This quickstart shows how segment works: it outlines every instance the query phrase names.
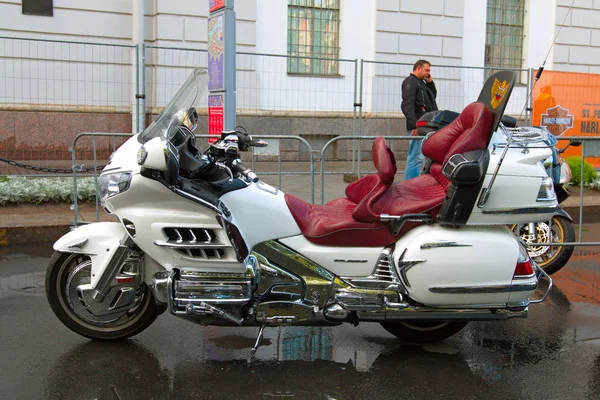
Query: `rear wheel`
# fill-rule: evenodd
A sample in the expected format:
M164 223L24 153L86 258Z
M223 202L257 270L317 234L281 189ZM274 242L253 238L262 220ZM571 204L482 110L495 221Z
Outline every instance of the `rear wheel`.
M574 246L544 246L544 244L552 242L556 243L575 242L575 234L572 222L561 216L554 216L552 219L551 227L545 222L539 222L534 224L535 228L535 232L531 233L529 230L529 224L514 225L510 228L528 244L528 252L531 258L548 274L552 274L560 270L569 260L574 250Z
M429 343L443 340L457 333L465 327L468 322L456 321L414 321L409 321L381 322L382 327L398 338L417 343Z
M77 288L80 285L89 284L91 277L91 260L87 255L55 252L47 269L45 286L47 298L53 311L63 324L73 331L87 338L101 340L115 340L124 339L139 333L149 326L163 310L156 306L151 290L143 283L135 288L135 301L130 308L118 314L104 315L95 315L90 312L83 300L79 296ZM111 301L109 298L104 301Z

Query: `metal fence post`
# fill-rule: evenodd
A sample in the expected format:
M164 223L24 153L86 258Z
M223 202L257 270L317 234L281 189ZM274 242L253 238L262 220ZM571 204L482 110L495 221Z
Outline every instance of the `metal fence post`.
M72 156L72 163L73 185L73 200L74 222L74 226L78 226L78 196L77 179L77 175L76 154L75 147L76 139L75 139L70 149Z
M363 90L364 68L364 59L360 59L360 77L359 100L359 135L362 136L362 112ZM358 148L358 170L357 175L360 180L361 174L361 145L359 141Z
M134 66L136 70L136 92L135 96L136 100L136 132L138 133L145 129L145 114L146 106L145 97L146 99L145 90L145 44L136 44L136 54Z
M532 79L534 70L532 68L527 71L527 93L528 93L526 105L526 122L528 126L530 126L532 121L532 106L533 88Z
M357 136L356 123L357 113L356 108L361 106L357 98L358 92L358 59L355 59L354 62L354 93L353 116L353 131L352 136ZM353 141L352 156L352 174L356 173L356 141Z

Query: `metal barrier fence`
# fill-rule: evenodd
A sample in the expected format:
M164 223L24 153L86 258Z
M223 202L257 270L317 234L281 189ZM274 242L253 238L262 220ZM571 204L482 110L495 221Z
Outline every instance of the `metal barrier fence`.
M85 111L92 107L109 111L130 111L133 103L132 86L135 81L132 74L134 59L135 46L98 43L0 37L0 103L1 109L71 111Z
M363 89L358 91L362 97L363 111L377 115L383 115L402 116L401 108L402 94L401 88L402 82L412 72L413 64L369 61L361 60L361 74L363 81ZM440 65L433 65L432 70L432 75L436 84L438 108L459 111L477 99L485 81L491 69L487 68ZM508 114L522 116L528 120L529 116L528 110L531 75L527 69L515 69L518 78L506 110Z
M267 139L275 149L278 154L276 168L271 167L261 171L257 159L265 154L260 154L260 149L250 155L251 167L263 180L275 185L283 191L283 183L290 187L290 192L296 194L295 190L306 190L306 183L303 179L309 178L308 188L310 192L310 201L314 204L315 196L316 173L320 175L321 204L325 204L326 192L326 181L333 178L336 182L327 182L327 187L335 192L335 197L343 196L343 190L347 184L338 179L343 172L326 170L325 165L326 160L324 156L325 152L338 141L373 141L375 136L357 138L351 136L337 137L329 141L323 148L320 153L320 167L318 171L315 167L315 159L314 154L319 152L313 151L310 143L303 138L285 135L255 135L254 138ZM304 172L297 164L293 171L283 171L282 167L281 146L280 141L294 140L307 147L310 156L308 165L304 165ZM131 134L121 133L81 133L74 139L71 149L73 153L72 163L76 166L78 161L76 157L77 144L84 138L91 139L94 143L98 140L110 138L115 142L114 138L128 138ZM600 242L583 241L583 223L579 223L577 238L576 242L554 243L547 244L559 246L567 245L588 246L598 246ZM582 141L582 145L581 178L583 179L586 150L586 142L600 141L600 137L572 137L569 139ZM75 169L72 174L74 183L74 224L78 225L77 179L82 176ZM579 189L579 214L575 221L584 221L584 189L583 184ZM386 140L394 141L403 140L417 140L411 136L387 136ZM206 146L208 135L197 135L201 147ZM96 197L96 219L99 220L99 203ZM98 157L93 157L94 167L98 166ZM365 174L376 172L364 170ZM96 179L98 175L95 173L91 175ZM274 175L277 181L271 179ZM270 155L274 152L265 152Z
M236 102L238 113L245 114L259 114L263 112L290 111L301 113L328 112L345 112L352 113L356 97L358 64L357 60L335 59L339 66L339 75L333 78L323 77L319 78L287 74L287 68L289 56L269 54L238 52L236 61L237 65L236 82ZM208 68L208 54L206 50L183 48L145 46L146 62L146 97L151 111L164 107L187 78L193 69L199 67Z
M15 126L0 133L0 154L12 159L38 161L68 160L70 156L65 150L76 135L83 131L139 131L147 119L145 111L155 114L165 105L195 67L208 67L208 51L199 49L93 43L0 37L0 112L21 110L50 111L69 111L71 114L37 113L33 115L10 115L16 122ZM289 119L285 124L280 120L269 120L269 125L279 124L275 127L262 125L253 131L262 133L283 132L308 138L314 148L319 148L334 136L373 134L381 124L368 123L363 126L364 117L401 118L401 81L411 73L411 64L345 59L336 59L339 74L335 76L300 75L288 73L288 55L280 55L240 52L237 56L237 111L242 116L329 118L318 120ZM476 98L486 75L486 69L457 66L434 65L432 69L438 89L438 103L440 107L458 110ZM519 70L521 84L514 89L508 113L520 115L526 104L530 75L526 70ZM341 154L354 163L360 155L354 143ZM390 122L386 135L395 134Z

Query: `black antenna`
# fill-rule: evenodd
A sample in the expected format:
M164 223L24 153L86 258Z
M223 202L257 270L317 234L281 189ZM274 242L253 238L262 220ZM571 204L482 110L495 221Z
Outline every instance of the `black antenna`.
M536 73L535 79L532 85L532 90L533 92L533 88L541 76L545 66L547 59L549 56L551 51L555 44L559 34L563 27L565 22L571 11L574 4L575 0L573 0L570 7L569 8L553 41L546 55L542 65L538 70L537 75Z

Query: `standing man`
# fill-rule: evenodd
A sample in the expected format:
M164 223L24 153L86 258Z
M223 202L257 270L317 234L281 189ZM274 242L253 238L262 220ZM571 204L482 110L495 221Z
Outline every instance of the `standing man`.
M407 132L413 136L417 136L416 122L424 113L437 110L436 98L437 94L436 88L431 76L430 70L431 64L425 60L419 60L414 64L413 71L402 83L402 98L401 109L406 118ZM421 150L422 140L410 140L410 144L405 173L405 180L419 176L423 159Z

